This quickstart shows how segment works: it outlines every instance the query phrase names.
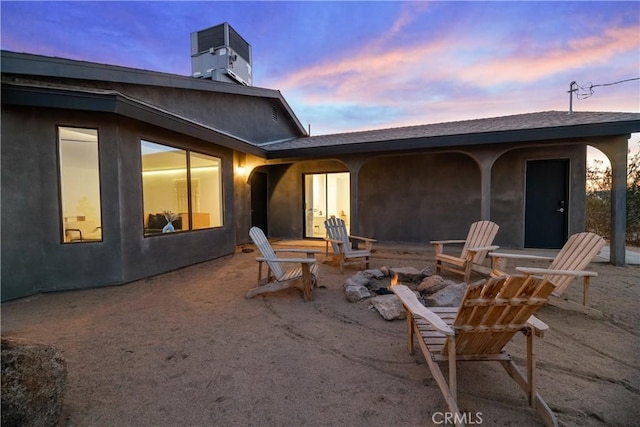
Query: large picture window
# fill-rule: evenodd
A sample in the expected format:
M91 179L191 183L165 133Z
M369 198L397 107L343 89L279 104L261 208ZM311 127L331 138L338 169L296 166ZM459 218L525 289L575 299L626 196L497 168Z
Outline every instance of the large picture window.
M223 217L221 159L216 157L142 140L141 144L144 221L144 236L217 227L223 226Z
M62 231L62 242L67 243L102 241L100 181L98 149L98 133L96 129L91 129L64 127L58 127L58 150Z

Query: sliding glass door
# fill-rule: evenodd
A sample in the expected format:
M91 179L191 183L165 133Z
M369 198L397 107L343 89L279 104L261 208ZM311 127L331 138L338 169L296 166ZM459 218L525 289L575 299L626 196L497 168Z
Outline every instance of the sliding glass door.
M324 222L326 218L333 216L343 219L349 231L350 205L350 177L348 172L340 173L309 174L304 176L305 224L305 237L323 238L325 234Z

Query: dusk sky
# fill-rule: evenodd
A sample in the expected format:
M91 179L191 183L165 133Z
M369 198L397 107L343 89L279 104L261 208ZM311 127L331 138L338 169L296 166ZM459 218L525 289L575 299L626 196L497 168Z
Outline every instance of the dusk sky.
M1 1L1 47L5 50L91 61L190 76L190 33L227 22L253 46L254 86L280 90L306 129L309 123L313 135L479 118L551 110L569 111L569 84L575 80L582 88L574 99L573 110L640 112L640 2L550 2L459 2L455 1L399 2L26 2Z

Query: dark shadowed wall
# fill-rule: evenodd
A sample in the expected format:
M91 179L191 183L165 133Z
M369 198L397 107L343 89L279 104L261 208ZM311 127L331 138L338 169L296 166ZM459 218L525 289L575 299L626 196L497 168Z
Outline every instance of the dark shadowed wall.
M235 233L232 150L113 115L26 107L3 106L2 147L2 299L6 300L42 292L95 287L123 283L173 270L235 252ZM143 237L143 215L140 138L221 157L223 167L224 227ZM103 242L62 243L57 164L57 140L56 129L57 125L98 128Z

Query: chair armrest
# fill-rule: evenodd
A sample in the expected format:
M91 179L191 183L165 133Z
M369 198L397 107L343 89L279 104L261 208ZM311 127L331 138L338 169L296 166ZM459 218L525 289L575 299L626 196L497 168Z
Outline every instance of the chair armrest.
M466 240L440 240L436 241L430 241L430 243L434 245L434 251L436 255L436 256L440 255L444 253L444 245L447 244L462 244L466 243Z
M405 307L408 310L415 316L421 317L432 325L436 330L445 335L450 336L455 336L454 330L448 325L437 315L419 302L413 291L404 285L397 285L391 287L392 292L398 297Z
M590 271L570 270L556 270L540 268L516 267L516 270L530 275L537 274L560 275L565 275L577 277L594 277L599 276L597 272Z
M336 239L332 239L327 237L328 238L325 238L326 241L340 245L343 245L344 243L344 241Z
M467 248L467 251L479 252L484 251L489 251L498 249L500 247L493 245L495 246L491 246L472 248Z
M295 249L287 248L285 249L273 249L275 253L279 252L300 253L312 254L319 253L322 251L318 249Z
M487 255L491 258L491 262L492 268L496 274L499 273L504 273L500 270L504 270L506 267L506 259L529 260L534 260L547 261L551 262L556 258L552 257L521 254L492 252L491 252Z
M549 329L548 325L536 317L532 315L527 321L527 325L533 329L536 336L541 337L543 336L544 332L548 330Z
M431 244L462 244L466 242L466 240L439 240L435 241L430 241Z
M317 261L313 258L271 258L259 257L255 260L261 262L268 262L291 263L303 263L312 264L316 262Z
M494 258L518 259L542 260L552 261L556 258L551 257L521 254L505 253L492 252L487 255Z
M352 235L348 235L349 239L353 239L360 240L366 242L377 242L377 240L375 239L363 237Z
M478 252L488 251L495 250L499 248L499 246L497 246L493 245L493 246L480 247L474 248L467 248L467 256L466 258L468 262L471 262Z

